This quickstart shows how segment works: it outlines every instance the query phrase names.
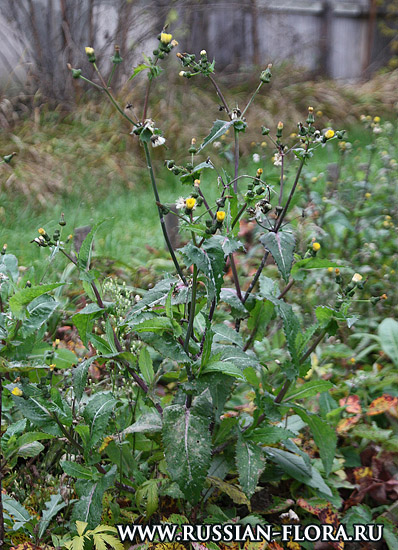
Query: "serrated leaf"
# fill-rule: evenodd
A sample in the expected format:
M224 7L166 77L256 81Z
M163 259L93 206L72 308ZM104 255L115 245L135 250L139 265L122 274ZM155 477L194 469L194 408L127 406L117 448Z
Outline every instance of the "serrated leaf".
M15 317L21 319L23 316L24 307L31 302L36 298L53 290L59 287L64 285L66 283L54 283L50 284L28 287L23 289L19 291L12 296L9 301L9 306Z
M390 358L397 367L398 365L398 322L392 318L385 318L380 324L378 328L378 333L382 349Z
M53 419L50 413L46 407L36 399L31 397L26 400L24 397L12 396L14 402L18 409L20 410L24 417L31 421L34 425L40 428L47 433L49 433L58 436L62 436L62 433L59 427Z
M155 409L141 415L139 419L133 424L129 426L123 430L122 434L126 435L130 433L151 433L160 432L162 429L162 419L160 415Z
M245 438L239 432L236 447L235 460L239 476L239 481L242 488L249 499L253 494L255 490L261 473L265 466L265 460L262 449L255 443Z
M111 469L97 482L93 482L89 480L81 480L76 482L75 486L79 501L75 503L72 514L71 520L74 521L78 518L87 524L90 529L95 528L100 523L102 511L102 499L105 491L113 485L116 476L117 466L113 465Z
M146 292L142 299L137 302L132 308L125 319L129 321L132 317L152 308L157 305L161 305L165 300L171 289L178 282L178 278L168 278L160 281L151 289Z
M0 255L0 272L8 276L13 282L17 282L19 276L18 263L16 256L10 254Z
M211 372L218 372L244 381L245 378L241 370L233 364L229 362L225 361L225 362L221 361L209 362L202 371L202 374L207 374Z
M167 317L163 317L157 316L157 317L143 321L137 324L132 324L131 320L128 324L134 331L139 333L144 332L149 332L159 334L161 334L165 332L174 333L177 337L181 335L182 331L181 327L174 321Z
M47 322L60 303L52 297L46 294L44 294L34 299L27 307L28 317L21 326L19 334L24 338L25 338L37 331Z
M67 502L63 500L61 495L58 493L50 496L50 500L45 502L44 507L41 518L39 522L39 528L38 535L39 539L41 539L51 520L57 513L67 505Z
M295 438L296 434L289 430L278 426L267 426L258 428L250 432L250 439L255 443L262 445L272 445L280 442L290 438Z
M279 271L286 283L288 282L293 260L293 254L295 246L295 239L293 233L285 231L279 231L277 232L269 232L266 234L261 236L260 240L263 245L272 255L277 265Z
M103 315L104 309L100 307L95 303L91 303L81 310L76 313L72 318L72 322L76 327L82 340L84 345L87 347L87 339L88 333L91 333L92 326L94 320Z
M25 525L25 524L32 519L29 513L19 502L7 495L3 493L2 500L3 508L7 515L11 518L12 515L13 526L13 530L16 531Z
M151 479L146 481L137 489L135 497L137 506L140 508L144 508L146 513L145 514L146 519L154 514L158 508L159 500L157 481L156 479Z
M89 367L96 358L95 356L87 359L78 364L72 371L72 384L75 396L78 402L80 402L85 388L87 383L87 379Z
M145 381L150 385L153 381L155 376L151 357L146 347L143 347L140 353L139 360L139 368L142 375Z
M189 502L198 502L204 483L211 459L211 439L209 435L209 428L211 408L206 392L195 399L190 409L178 404L169 406L164 409L163 420L163 428L162 432L167 466L172 480L177 482L181 490Z
M225 134L230 127L233 123L233 121L216 120L214 123L212 128L208 136L204 140L197 150L196 155L200 152L208 145L214 141L218 139L224 134Z
M90 427L90 445L93 446L103 437L109 421L110 416L113 410L116 400L110 392L98 392L91 397L83 412L83 416L86 422Z

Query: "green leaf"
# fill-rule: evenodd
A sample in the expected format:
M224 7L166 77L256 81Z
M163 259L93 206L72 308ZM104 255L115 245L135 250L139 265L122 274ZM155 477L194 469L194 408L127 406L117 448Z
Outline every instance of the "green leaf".
M337 437L335 431L327 422L317 415L309 413L300 407L292 405L292 409L296 412L309 427L313 435L315 443L318 447L325 471L326 477L330 474L333 464L337 442Z
M323 380L313 380L305 383L299 387L291 389L285 396L284 401L291 400L302 399L307 397L311 397L319 393L325 392L333 388L333 384L331 382Z
M162 305L173 286L178 282L178 278L168 278L160 281L151 289L146 292L142 299L137 302L132 308L128 315L127 314L126 320L130 320L134 316L139 314L146 310L150 310L157 305Z
M155 513L158 508L159 501L157 481L156 479L151 479L146 481L137 489L135 497L137 506L141 509L144 508L146 513L145 514L146 519Z
M153 409L148 412L141 415L135 423L123 430L123 435L126 435L130 433L151 433L160 432L162 429L162 420L159 413L154 409Z
M117 467L115 464L99 481L95 482L88 480L81 480L76 482L75 486L79 501L75 503L73 510L71 519L72 521L79 520L88 523L88 526L91 530L100 524L102 511L102 499L105 491L113 485L116 475Z
M241 370L233 364L226 361L225 362L221 361L216 361L212 363L208 363L202 371L202 374L206 374L212 372L220 372L226 375L234 377L244 381L246 380Z
M16 318L21 319L23 318L24 307L31 302L36 298L53 290L65 284L66 283L52 283L54 284L49 284L30 287L25 288L19 291L12 296L9 301L9 305L12 312Z
M8 276L12 281L16 283L19 277L18 262L17 258L11 254L0 255L0 272Z
M346 525L348 531L353 533L354 524L367 524L372 523L372 513L369 507L365 505L358 505L352 507L348 509L342 518L341 522Z
M30 521L32 518L28 512L19 502L7 495L3 494L2 499L3 508L6 513L12 521L13 525L12 530L16 531L23 527L26 523Z
M265 450L270 459L281 467L287 474L300 482L318 490L325 495L332 497L332 492L316 469L312 466L308 467L301 456L279 449L271 447L266 447Z
M61 467L67 475L79 479L91 480L95 479L99 475L97 470L93 467L88 467L75 462L65 460L60 462Z
M80 402L87 383L88 370L90 365L96 358L96 356L87 359L78 364L72 371L72 384L75 396L78 402Z
M244 246L241 241L235 238L225 235L222 236L221 246L225 256L227 256L242 248L244 248Z
M280 442L290 438L294 438L297 436L292 431L276 426L267 426L258 428L250 432L250 439L255 443L262 445L273 445Z
M28 317L21 326L19 334L24 338L25 338L37 331L47 322L56 309L59 304L54 298L45 294L34 299L27 307Z
M153 381L155 376L153 366L152 360L148 351L145 346L141 351L139 358L139 368L145 381L150 385Z
M131 80L141 72L144 70L152 68L149 65L145 64L141 64L134 68L132 75L131 75L128 80L130 81Z
M239 475L239 481L242 488L249 499L253 494L255 490L261 473L265 466L265 459L262 450L258 445L242 436L239 431L236 449L235 461Z
M84 345L87 347L87 339L88 333L91 333L92 326L94 320L103 315L104 309L100 307L95 303L91 303L81 310L74 315L73 314L72 321L76 327L82 340Z
M49 433L58 436L62 436L62 432L54 420L46 407L36 399L32 397L25 399L24 397L12 396L14 403L23 415L26 418L32 422L36 426L40 428L47 433Z
M233 121L216 120L214 123L212 128L208 136L204 140L197 150L196 154L202 151L207 145L220 138L224 134L226 133L229 128L233 123Z
M83 412L83 416L86 422L90 427L90 445L93 446L103 437L109 421L110 416L114 408L116 401L112 394L109 392L99 392L94 394L93 394Z
M61 495L58 493L50 496L50 500L46 501L43 509L42 516L39 523L39 528L38 535L39 539L41 539L51 520L57 513L67 505L67 502L63 500Z
M342 267L341 262L337 262L319 258L317 257L312 257L297 261L293 266L291 271L292 277L301 269L323 269L331 267L338 267L338 268Z
M167 317L162 317L158 316L144 321L135 325L131 320L128 324L134 331L139 333L144 332L149 332L159 334L166 332L173 333L178 337L182 334L182 330L180 326L177 322Z
M378 328L378 333L380 340L382 349L390 358L397 367L398 365L398 322L392 318L385 318L380 324Z
M36 441L32 441L34 442L26 443L19 448L17 452L17 455L23 458L29 458L37 456L37 455L44 450L44 447L40 442Z
M184 405L175 404L164 408L162 434L168 471L172 480L177 482L186 499L194 503L198 502L211 461L211 439L209 435L209 428L211 407L205 392L194 400L190 410Z
M278 231L277 233L273 232L269 232L266 234L261 236L260 240L263 245L272 255L277 265L279 271L286 283L288 282L293 260L293 254L295 246L295 239L293 233L285 231Z
M94 225L84 240L81 246L79 251L77 263L79 270L84 271L89 271L91 259L93 243L94 238L98 228L106 221L104 220Z

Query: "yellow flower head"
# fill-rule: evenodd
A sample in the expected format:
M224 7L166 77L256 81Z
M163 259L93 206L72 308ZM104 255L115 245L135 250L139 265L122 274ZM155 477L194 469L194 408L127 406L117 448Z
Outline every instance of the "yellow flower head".
M326 139L330 139L334 137L335 133L334 130L330 129L326 131L325 136Z
M320 243L316 242L315 241L312 245L312 247L315 252L319 251L321 247Z
M283 123L284 122L279 121L277 125L277 129L280 130L282 130L284 126Z
M256 173L256 177L258 178L262 175L263 171L263 169L262 168L258 168Z
M336 276L340 275L340 271L339 268L336 268L335 271Z
M314 110L313 107L309 106L311 107L308 107L308 111L309 113L313 113Z
M186 207L188 210L192 210L195 206L196 203L196 199L191 197L191 198L186 199Z
M174 47L178 46L178 41L174 39L171 41L171 45Z
M322 116L323 114L324 113L320 110L319 109L316 113L317 116Z
M17 387L15 387L12 391L11 393L16 396L22 396L23 394L22 390L21 390Z
M200 185L200 179L195 179L194 181L194 185L195 187L199 187Z
M265 148L266 146L267 148L267 144L264 140L262 143L261 141L261 147Z
M381 297L381 300L386 300L388 298L387 294L383 294Z
M379 116L375 116L373 120L375 123L380 123L381 119Z
M351 363L354 364L356 363L356 359L353 357L351 357L350 360Z
M365 192L365 198L367 199L371 198L371 193L367 192L366 194Z
M53 343L53 347L57 347L60 343L60 339L56 338L58 339L55 339Z
M85 50L86 54L90 56L94 54L94 48L90 47L85 47Z
M329 273L333 273L333 267L329 267L328 270Z
M297 133L293 132L290 134L290 138L296 138L297 137Z
M216 214L216 218L218 222L223 222L225 218L226 214L225 211L218 211Z
M166 45L170 43L172 39L172 34L170 34L162 32L160 36L160 40L163 44L167 44Z
M51 371L52 371L56 368L56 364L53 363L49 365L50 372Z
M40 228L39 227L38 232L40 235L45 235L46 233L45 229L44 228Z
M355 273L352 278L352 282L356 283L360 282L363 278L359 273Z
M68 235L67 239L68 241L72 239L73 238L73 234L69 234L71 235Z

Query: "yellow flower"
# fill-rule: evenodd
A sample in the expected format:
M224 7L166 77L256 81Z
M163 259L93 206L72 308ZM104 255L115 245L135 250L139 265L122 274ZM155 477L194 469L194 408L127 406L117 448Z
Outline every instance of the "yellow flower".
M191 210L195 207L196 201L196 199L191 197L191 198L186 199L186 208L190 210Z
M280 130L282 130L284 126L283 123L284 122L279 121L277 125L277 129Z
M39 228L38 231L39 234L42 235L46 234L46 232L44 228Z
M386 300L388 298L387 294L383 294L381 297L381 300Z
M372 194L371 196L371 193L367 192L366 194L365 192L365 198L367 199L371 198Z
M99 452L101 452L106 449L106 448L113 439L112 436L106 436L103 440L103 441L99 449Z
M94 48L90 47L85 47L85 51L87 55L93 55L94 53Z
M308 111L309 113L313 113L314 110L313 107L308 107Z
M264 140L262 143L261 141L261 147L265 148L266 146L267 148L267 144Z
M354 363L355 365L356 361L354 357L352 357L351 356L350 361L353 365Z
M73 234L69 234L71 235L68 235L67 239L68 241L72 239L73 238Z
M290 134L290 138L296 138L297 137L297 133L294 132Z
M333 267L329 267L328 270L329 273L333 273Z
M16 396L22 396L23 394L22 390L21 390L17 387L15 387L12 391L11 393Z
M217 221L219 222L223 222L223 219L224 221L226 215L225 211L218 211L216 214Z
M375 123L380 123L381 119L379 116L375 116L373 120Z
M160 36L160 40L163 44L167 44L166 45L170 43L172 39L172 34L170 34L162 32Z
M56 368L56 364L53 363L49 365L50 372L51 371L52 371Z
M199 187L200 185L200 179L195 179L194 181L194 185L195 187Z
M352 282L356 283L360 282L363 278L359 273L355 273L352 278Z
M320 243L316 242L315 241L312 245L312 247L315 252L319 251L321 247Z
M335 270L335 272L336 276L340 275L340 271L337 267Z
M334 130L330 129L326 131L325 136L326 139L330 139L334 137L335 133Z
M174 39L171 41L171 45L174 47L178 46L178 41Z
M320 110L319 109L316 113L317 116L322 116L323 114L324 113Z
M53 347L57 347L60 343L60 339L57 338L53 343Z
M262 168L258 168L256 173L256 177L258 178L262 175L263 171L263 169Z

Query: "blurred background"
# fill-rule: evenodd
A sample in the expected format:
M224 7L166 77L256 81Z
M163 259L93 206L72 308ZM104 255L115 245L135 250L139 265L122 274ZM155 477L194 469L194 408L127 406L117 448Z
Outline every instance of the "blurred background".
M0 237L30 262L43 252L28 245L28 235L44 224L56 223L62 210L68 215L70 229L116 213L118 218L98 247L116 257L147 258L142 239L151 247L162 247L161 232L152 230L156 220L156 211L149 202L149 187L141 152L126 123L107 103L104 96L81 80L74 80L67 68L68 63L96 82L97 78L85 54L85 46L94 46L101 73L108 78L115 44L119 45L124 62L118 68L111 85L122 107L131 102L138 114L142 109L146 73L139 74L131 83L128 79L145 54L150 55L157 42L156 37L165 25L179 44L163 65L165 69L153 88L149 112L164 133L168 150L154 151L163 200L173 202L181 190L172 175L162 168L164 157L185 160L191 138L203 139L219 114L217 98L208 82L202 78L188 80L178 77L180 66L175 51L198 52L204 48L215 61L217 78L231 104L243 105L257 85L260 71L270 63L274 64L272 83L261 91L248 118L249 126L241 154L251 156L261 144L260 125L275 126L281 118L290 132L294 132L311 104L316 111L318 127L350 127L351 136L365 148L367 144L358 120L362 114L396 119L398 79L398 0L247 0L233 1L211 0L0 0L0 154L4 155L16 151L18 157L0 167ZM331 147L326 155L331 163L339 158L339 152ZM265 162L273 153L264 149L258 150ZM223 162L228 162L227 144Z

